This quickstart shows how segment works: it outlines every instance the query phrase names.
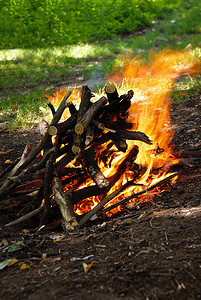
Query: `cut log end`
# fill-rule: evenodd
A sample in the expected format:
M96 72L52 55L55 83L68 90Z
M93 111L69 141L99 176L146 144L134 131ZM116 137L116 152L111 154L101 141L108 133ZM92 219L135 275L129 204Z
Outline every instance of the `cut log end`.
M72 151L77 157L81 152L81 148L77 146L73 145L72 147Z
M75 132L79 135L83 134L84 130L84 128L82 124L81 123L77 123L75 126Z
M113 84L108 83L108 84L105 85L105 92L111 94L115 92L116 90L117 92L116 86Z
M118 94L116 86L113 84L110 83L106 84L104 89L108 99L109 103L110 103L116 100L117 98L118 100Z
M57 127L52 125L52 126L49 127L48 132L51 136L57 135L58 131Z

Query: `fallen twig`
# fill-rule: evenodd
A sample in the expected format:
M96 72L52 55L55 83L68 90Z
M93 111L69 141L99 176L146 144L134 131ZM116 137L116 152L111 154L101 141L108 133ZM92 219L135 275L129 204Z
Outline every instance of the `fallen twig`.
M28 213L13 221L5 225L7 227L15 225L28 220L34 216L41 212L45 209L45 204L43 204L43 205L39 207L31 212Z

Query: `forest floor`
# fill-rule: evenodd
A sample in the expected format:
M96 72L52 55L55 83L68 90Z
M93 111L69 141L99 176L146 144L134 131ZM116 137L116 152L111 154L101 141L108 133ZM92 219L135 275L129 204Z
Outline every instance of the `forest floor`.
M36 234L30 231L31 221L12 227L4 227L7 223L15 219L15 210L1 211L0 228L0 251L1 261L14 258L18 260L14 265L5 267L0 273L0 299L4 300L69 299L102 299L106 300L125 299L184 299L188 300L201 299L201 217L200 213L201 207L200 163L195 167L185 167L177 183L171 191L165 192L158 196L154 200L143 205L137 210L126 211L109 219L89 224L81 230L65 235L60 227L55 230L43 230ZM179 104L173 104L171 114L175 130L174 142L176 151L184 149L201 149L201 92L197 91L191 98ZM21 154L26 143L30 140L32 144L39 142L39 133L37 128L26 132L18 132L11 133L4 131L0 133L1 145L5 151L15 149L8 153L0 156L0 164L3 168L6 159L13 160ZM190 209L195 208L194 213L184 217L170 215L166 212L173 209ZM20 245L18 250L11 252L11 246L16 244ZM89 269L86 274L83 268L87 265Z

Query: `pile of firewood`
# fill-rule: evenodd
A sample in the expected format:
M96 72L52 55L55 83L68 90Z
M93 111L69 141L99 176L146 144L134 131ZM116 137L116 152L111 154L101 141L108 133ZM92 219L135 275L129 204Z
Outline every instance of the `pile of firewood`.
M132 124L127 122L128 112L134 92L131 90L122 95L118 95L115 85L111 84L106 84L105 89L106 97L102 97L96 102L91 101L93 95L87 86L82 86L80 103L78 111L72 102L67 101L71 94L70 90L60 104L56 112L53 105L49 103L53 116L51 123L49 124L45 121L40 123L41 140L37 146L31 150L29 146L26 147L20 159L15 165L11 165L0 174L0 179L2 179L2 184L0 190L0 197L2 201L10 201L8 199L21 193L34 194L32 201L26 205L24 212L29 212L24 215L16 222L12 222L7 225L12 225L20 221L23 221L43 211L40 221L39 227L47 223L52 210L55 206L59 209L62 219L62 224L65 231L74 229L83 226L91 216L98 212L101 214L104 205L131 184L135 184L135 180L142 174L143 170L135 162L138 152L138 148L135 144L128 150L127 140L139 140L148 144L152 144L148 136L142 132L136 131L132 131ZM74 212L74 206L80 201L87 198L101 195L103 200L92 210L88 214L78 217ZM106 179L99 166L101 161L106 166L111 166L115 151L120 151L125 153L125 158L119 165L114 175ZM107 194L113 186L128 169L133 171L133 179L122 186L109 195ZM142 194L155 187L155 185L138 193L130 196L124 199L121 203L117 203L116 206ZM80 185L90 177L95 184L79 189ZM69 109L70 117L61 123L60 120L65 109ZM178 174L175 173L159 183L162 184ZM76 167L69 167L69 163L73 161ZM107 144L105 148L99 147L105 143ZM66 186L70 187L66 190Z

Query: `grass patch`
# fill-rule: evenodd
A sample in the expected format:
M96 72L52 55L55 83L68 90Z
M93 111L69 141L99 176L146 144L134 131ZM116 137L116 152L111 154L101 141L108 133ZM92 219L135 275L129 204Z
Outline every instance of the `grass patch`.
M28 32L23 33L27 40L26 43L22 38L22 44L16 44L20 47L13 49L9 49L4 35L4 39L1 39L0 62L0 84L1 88L0 109L0 122L4 117L5 122L9 122L9 128L13 129L21 127L29 127L35 124L48 113L46 107L43 95L50 92L56 87L61 85L76 84L76 78L82 77L85 81L93 77L96 85L96 78L104 78L105 74L110 73L115 62L121 63L121 56L127 55L133 57L140 54L145 61L151 49L160 50L165 47L169 47L173 49L184 49L190 42L192 46L192 56L201 57L201 51L199 47L201 42L200 23L198 16L201 11L201 5L199 1L187 1L181 0L176 3L172 1L158 1L149 1L155 5L148 14L152 16L146 26L149 25L146 29L136 31L130 30L121 30L110 40L110 36L102 35L100 40L97 36L94 40L89 38L87 43L81 42L77 44L63 43L58 34L57 37L57 43L53 44L39 40L31 47L31 42L34 43L34 36L29 36ZM184 83L184 88L190 86L188 93L200 87L200 81L192 80L188 78L188 83ZM179 98L180 86L176 85L173 94L173 100ZM83 26L82 31L85 26L85 20L78 18ZM14 33L13 40L8 38L13 44L17 41ZM22 30L24 25L25 19L20 19ZM91 10L98 1L92 1ZM97 81L97 88L102 88ZM50 36L52 41L54 41L54 35ZM84 41L84 37L81 36L79 40ZM31 4L38 1L29 1ZM104 41L102 37L108 37ZM119 33L125 33L120 36ZM14 23L18 22L17 18ZM96 14L98 10L96 6ZM7 22L11 16L9 15ZM129 8L127 12L129 15Z

